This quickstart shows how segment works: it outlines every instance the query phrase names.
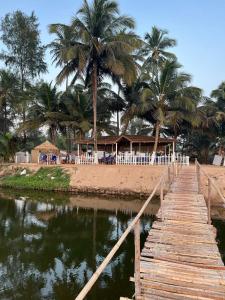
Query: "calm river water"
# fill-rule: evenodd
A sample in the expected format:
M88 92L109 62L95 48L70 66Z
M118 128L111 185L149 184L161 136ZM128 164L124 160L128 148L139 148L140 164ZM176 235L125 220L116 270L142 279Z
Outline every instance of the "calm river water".
M129 200L121 201L117 199L64 195L47 193L14 192L3 190L0 193L0 299L9 300L48 299L67 300L74 299L77 294L88 280L96 268L104 259L141 206L143 202L139 200ZM129 277L133 275L133 260L134 254L133 237L131 233L128 238L89 294L87 299L105 300L117 299L121 296L133 296L133 283L129 282ZM158 208L158 202L153 202L142 219L142 243L150 228L155 214ZM214 221L218 230L219 245L225 259L225 222Z

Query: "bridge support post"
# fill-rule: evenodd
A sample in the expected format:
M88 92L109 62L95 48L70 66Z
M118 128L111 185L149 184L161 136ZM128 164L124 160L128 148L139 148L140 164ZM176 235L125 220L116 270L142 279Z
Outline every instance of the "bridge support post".
M208 204L207 202L208 206L207 204L208 208L208 224L211 224L211 181L209 177L208 179L208 200L207 198L208 202L207 200Z
M196 170L197 178L197 185L198 193L200 193L200 179L201 181L200 176L200 169L199 165L197 161L197 158L195 161Z
M164 189L164 180L162 179L160 186L160 202L161 216L162 221L163 219L163 201L164 193L163 195Z
M136 299L140 296L141 292L140 281L140 220L138 220L135 225L134 231L134 235L135 253L135 272L134 276L135 280L135 299Z
M171 182L171 177L170 166L168 166L168 190L169 190Z

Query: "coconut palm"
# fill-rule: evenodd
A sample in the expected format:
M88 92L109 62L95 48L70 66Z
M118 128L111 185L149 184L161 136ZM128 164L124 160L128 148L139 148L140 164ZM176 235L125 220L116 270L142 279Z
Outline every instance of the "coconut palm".
M66 92L62 94L60 101L60 111L64 114L60 123L61 126L67 129L67 131L72 132L75 139L78 133L79 138L83 138L93 127L93 115L92 96L92 92L90 87L86 88L81 84L77 84L70 87ZM112 133L114 129L112 125L110 120L112 115L111 108L111 85L102 82L98 89L98 110L97 121L98 133L100 136L102 132Z
M166 61L159 70L156 79L150 81L148 87L143 90L142 97L146 111L144 112L143 117L149 121L154 123L154 127L155 141L153 151L153 158L156 153L160 134L162 127L172 123L177 125L179 120L185 119L185 115L188 111L193 114L196 110L198 97L201 95L201 90L194 87L189 86L191 78L191 76L185 73L179 73L180 63L179 65L175 59L170 61Z
M141 54L146 58L143 65L143 68L149 70L151 73L155 74L157 71L157 67L168 59L175 59L175 55L167 50L167 49L175 46L176 44L176 40L168 37L168 32L169 31L160 29L155 26L153 26L151 32L146 34L144 38L144 44L141 50Z
M46 126L48 128L51 142L55 144L56 140L56 132L59 127L59 123L63 116L62 115L59 109L59 104L60 94L57 90L55 86L50 83L46 83L42 82L35 87L34 92L34 99L29 111L28 118L26 122L20 126L20 131L26 129L30 130L35 129Z
M71 25L73 29L74 35L73 43L68 51L67 68L64 68L64 71L59 78L61 81L71 74L78 73L84 73L86 78L86 85L91 82L92 86L93 116L93 128L94 146L95 152L97 149L97 129L96 125L97 119L97 92L99 83L106 74L111 77L116 76L124 77L122 78L130 84L136 75L136 67L132 53L137 46L137 37L134 33L126 30L134 28L134 22L132 18L119 15L118 6L116 2L108 0L95 0L90 4L85 0L81 8L74 17Z

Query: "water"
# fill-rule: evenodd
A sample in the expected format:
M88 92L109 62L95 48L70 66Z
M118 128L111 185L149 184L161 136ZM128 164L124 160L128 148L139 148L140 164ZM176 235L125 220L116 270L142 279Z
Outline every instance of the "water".
M63 299L69 300L75 297L88 280L96 268L104 259L141 206L143 202L139 199L128 201L122 201L115 199L65 195L55 194L16 192L1 190L0 195L0 299L8 300L15 299L27 300L46 299ZM89 294L87 299L117 299L121 296L132 296L134 289L133 283L129 282L129 277L133 275L133 260L134 256L133 235L130 234L123 245ZM153 219L150 215L155 213L159 207L157 202L147 209L148 216L144 216L142 220L142 243L150 228Z
M140 199L128 200L111 199L107 197L102 198L94 197L76 196L48 193L17 192L9 190L0 190L0 300L27 300L46 299L69 300L74 298L86 283L96 268L103 260L139 210L143 203ZM134 259L133 234L130 234L125 242L99 279L96 284L88 295L87 299L115 300L123 296L132 296L134 292L133 283L129 282L129 277L133 275ZM156 199L147 209L146 214L142 219L142 233L141 238L142 246L153 220L153 215L158 211L158 203ZM217 229L217 238L222 257L225 263L225 221L213 221Z

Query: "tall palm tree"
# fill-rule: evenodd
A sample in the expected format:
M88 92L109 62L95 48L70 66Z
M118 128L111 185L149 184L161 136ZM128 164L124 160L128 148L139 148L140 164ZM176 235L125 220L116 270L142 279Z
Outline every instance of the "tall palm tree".
M167 50L167 49L175 46L176 44L176 40L168 37L168 32L169 31L160 29L155 26L153 26L151 32L146 34L144 38L144 44L141 50L141 54L146 58L144 62L143 67L145 69L147 69L154 74L157 72L157 67L167 60L168 59L175 59L175 55Z
M178 118L184 118L185 113L180 116L176 112L180 112L182 108L185 112L189 111L193 114L196 109L196 99L194 98L201 95L201 90L194 87L189 87L191 76L185 73L179 73L178 71L181 66L177 62L176 60L171 60L165 62L159 70L156 79L150 81L148 87L143 90L142 96L142 100L144 103L146 111L143 115L148 120L153 121L155 129L155 141L153 151L153 158L157 150L158 144L161 128L171 122L175 114L176 118L176 122L178 122ZM194 93L195 97L193 97Z
M85 0L82 6L76 15L71 24L74 34L74 38L73 43L67 53L69 53L67 63L67 67L61 75L60 82L67 76L76 72L85 74L86 80L86 85L91 82L92 86L93 116L93 128L94 150L97 151L97 129L96 125L97 119L97 86L105 75L112 77L117 76L123 77L126 82L131 83L136 75L136 67L132 53L140 43L136 35L132 32L127 30L134 28L134 22L132 18L119 15L118 6L116 2L108 0L95 0L90 4Z

